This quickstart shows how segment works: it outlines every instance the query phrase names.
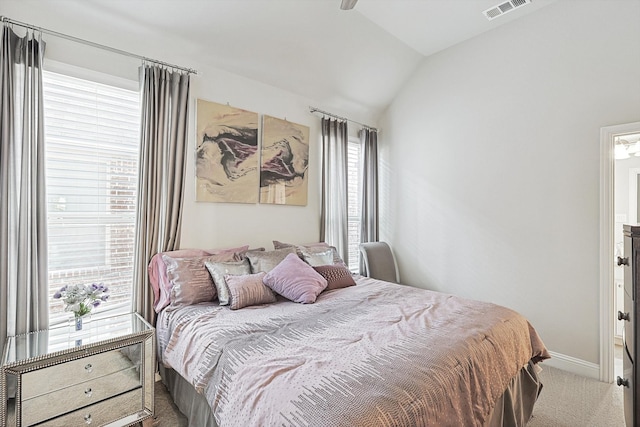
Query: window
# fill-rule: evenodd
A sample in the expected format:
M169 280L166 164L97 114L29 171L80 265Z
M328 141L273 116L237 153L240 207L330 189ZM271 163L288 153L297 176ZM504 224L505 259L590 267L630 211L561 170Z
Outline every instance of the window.
M55 324L67 319L63 302L52 297L62 285L104 283L110 290L109 303L98 309L130 312L133 274L133 261L138 168L140 115L139 92L45 71L43 75L45 128L45 160L47 191L50 323Z
M355 273L359 272L359 262L360 256L359 252L360 234L360 199L361 185L360 181L361 155L361 143L359 139L350 138L348 142L348 153L347 166L348 170L347 177L348 189L347 187L348 197L348 249L349 269Z

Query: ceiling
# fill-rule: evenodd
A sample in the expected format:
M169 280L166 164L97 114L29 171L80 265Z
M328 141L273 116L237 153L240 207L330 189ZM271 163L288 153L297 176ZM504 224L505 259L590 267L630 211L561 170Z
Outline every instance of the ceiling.
M483 11L501 4L507 0L361 0L354 9L386 31L425 56L430 55L538 10L543 7L552 3L557 0L534 0L491 21L484 17Z
M312 99L320 107L335 109L339 112L365 112L377 114L384 110L425 57L534 12L558 0L536 0L492 21L487 20L481 12L501 2L494 0L360 0L352 11L340 10L340 0L59 0L0 0L2 14L14 19L149 57L198 69L204 64L290 91Z

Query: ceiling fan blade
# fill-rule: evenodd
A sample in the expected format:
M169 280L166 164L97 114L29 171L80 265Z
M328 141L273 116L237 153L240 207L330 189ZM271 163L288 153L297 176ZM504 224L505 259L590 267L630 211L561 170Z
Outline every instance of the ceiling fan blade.
M350 10L354 8L358 0L342 0L340 8L343 10Z

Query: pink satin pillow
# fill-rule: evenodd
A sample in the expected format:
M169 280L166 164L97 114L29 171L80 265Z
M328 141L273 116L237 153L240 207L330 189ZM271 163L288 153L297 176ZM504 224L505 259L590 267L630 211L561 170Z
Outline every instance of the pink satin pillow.
M246 245L241 247L209 250L195 249L183 249L155 254L151 259L148 268L149 281L154 293L154 310L158 313L171 303L171 289L173 284L168 278L166 265L162 258L162 254L175 258L182 258L203 257L209 255L214 255L231 254L231 256L223 258L231 261L238 260L244 256L250 246ZM203 260L202 268L206 270Z

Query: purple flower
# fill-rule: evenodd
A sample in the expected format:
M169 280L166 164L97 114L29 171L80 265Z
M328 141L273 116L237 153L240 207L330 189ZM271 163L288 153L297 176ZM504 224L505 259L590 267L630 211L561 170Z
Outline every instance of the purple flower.
M90 313L92 309L98 307L102 302L107 301L108 297L107 293L109 289L102 283L94 283L90 284L72 284L63 286L59 291L55 292L53 298L58 299L62 299L65 304L65 311L70 311L77 315L84 315Z

